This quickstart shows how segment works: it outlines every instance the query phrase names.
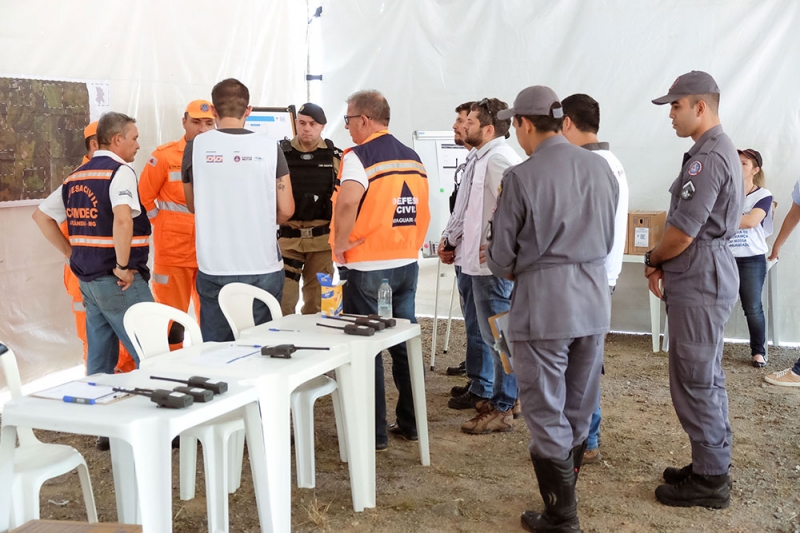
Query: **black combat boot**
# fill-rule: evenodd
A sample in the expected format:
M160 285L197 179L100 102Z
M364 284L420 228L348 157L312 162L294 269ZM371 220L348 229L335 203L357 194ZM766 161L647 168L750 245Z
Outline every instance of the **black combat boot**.
M690 463L682 468L668 467L663 471L663 478L666 484L672 485L680 483L689 477L693 472L693 465Z
M657 487L655 494L658 501L668 506L687 507L697 506L715 509L723 509L728 507L730 502L730 478L728 474L716 475L703 475L693 473L676 484L667 484Z
M574 447L571 451L573 457L573 461L575 473L575 484L577 481L578 476L583 460L585 450L586 451L588 443L587 439L580 444Z
M577 513L577 502L575 494L575 485L577 477L573 450L567 460L555 460L542 458L532 453L531 457L537 477L541 496L545 504L545 512L525 511L521 517L521 524L526 531L533 532L568 533L580 532L580 528Z

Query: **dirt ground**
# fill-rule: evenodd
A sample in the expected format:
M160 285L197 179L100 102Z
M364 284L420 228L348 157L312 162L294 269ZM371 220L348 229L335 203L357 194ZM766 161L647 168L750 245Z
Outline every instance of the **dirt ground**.
M725 345L724 361L730 404L730 420L734 433L731 506L725 510L669 508L657 503L653 492L666 466L682 466L690 462L689 442L676 417L669 397L666 353L652 354L649 336L615 335L608 336L602 385L602 462L585 466L578 481L579 513L584 532L800 532L800 426L797 421L800 391L764 384L763 374L791 366L800 353L796 350L772 349L767 370L752 369L746 344ZM377 454L377 507L358 514L352 511L347 466L340 463L330 398L322 398L315 407L317 479L316 489L292 489L292 530L299 532L520 532L519 514L526 509L543 509L527 450L530 434L522 419L517 421L514 432L484 436L465 435L458 428L472 414L446 408L450 387L463 384L464 379L445 376L444 369L463 360L465 347L463 323L454 321L449 353L443 355L445 321L441 321L435 371L427 373L427 399L431 443L431 467L420 466L416 444L392 438L387 452ZM70 444L83 453L89 466L101 522L117 520L109 453L95 451L93 438L38 432L42 440ZM47 482L41 493L41 517L49 519L86 520L76 473ZM178 492L178 453L173 452L173 511L175 532L207 531L203 476L198 474L197 499L181 502ZM259 532L249 469L246 464L241 489L230 497L230 531L235 532ZM431 321L422 319L423 347L429 358ZM394 405L393 386L387 364L387 390Z

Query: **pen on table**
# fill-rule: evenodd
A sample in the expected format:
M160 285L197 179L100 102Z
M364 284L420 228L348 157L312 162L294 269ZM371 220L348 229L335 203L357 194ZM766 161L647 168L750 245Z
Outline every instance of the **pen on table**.
M300 332L300 330L290 329L270 328L269 327L269 331L274 332Z
M256 351L233 358L225 362L225 364L229 364L233 362L253 355L260 352ZM255 345L251 347L258 348L262 348L259 346L255 346ZM245 346L250 348L250 345ZM243 345L239 345L237 346L241 346Z
M64 396L62 401L69 403L73 403L91 405L95 405L95 399L88 398L84 398L68 396Z

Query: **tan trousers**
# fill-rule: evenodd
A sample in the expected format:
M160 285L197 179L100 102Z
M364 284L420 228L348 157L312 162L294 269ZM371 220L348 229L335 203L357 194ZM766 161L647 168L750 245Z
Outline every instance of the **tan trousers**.
M299 297L299 278L303 278L303 304L301 314L313 314L320 311L320 285L315 274L322 273L333 275L334 271L331 250L328 243L328 234L308 239L296 238L287 239L281 238L279 242L284 261L286 275L281 306L284 315L294 314Z

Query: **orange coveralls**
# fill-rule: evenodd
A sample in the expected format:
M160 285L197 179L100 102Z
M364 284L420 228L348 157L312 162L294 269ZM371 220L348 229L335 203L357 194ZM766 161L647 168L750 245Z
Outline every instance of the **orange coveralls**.
M140 201L153 227L154 249L154 265L152 279L152 289L155 301L188 312L190 299L194 301L195 312L199 315L199 298L196 291L197 264L195 246L195 227L194 216L187 208L181 177L181 167L186 141L182 139L161 145L152 154L141 175L138 186Z

